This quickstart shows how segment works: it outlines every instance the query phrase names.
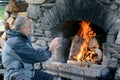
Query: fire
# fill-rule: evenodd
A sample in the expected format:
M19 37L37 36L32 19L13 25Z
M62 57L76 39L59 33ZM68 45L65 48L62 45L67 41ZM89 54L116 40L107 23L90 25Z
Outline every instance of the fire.
M91 52L88 52L88 43L91 38L96 36L96 33L94 33L90 26L90 22L88 21L84 21L84 20L80 23L79 24L81 27L79 30L77 34L78 35L84 39L84 40L80 48L80 49L77 54L73 56L74 59L78 61L83 60L84 62L84 58L87 58L88 59L87 55L88 56L90 57ZM92 53L94 53L93 51Z

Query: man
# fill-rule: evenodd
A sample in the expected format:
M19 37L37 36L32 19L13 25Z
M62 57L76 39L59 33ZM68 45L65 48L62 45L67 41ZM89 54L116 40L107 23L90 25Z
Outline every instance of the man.
M33 68L33 64L37 62L41 62L46 60L50 58L51 56L51 52L49 51L54 51L54 46L58 44L57 40L53 40L55 41L51 43L50 46L42 49L34 49L31 45L30 41L28 37L30 34L31 30L31 26L30 21L27 17L26 17L21 16L17 17L14 23L14 25L15 29L13 30L8 30L7 33L7 37L8 39L3 49L2 54L2 60L3 64L6 69L6 72L4 76L5 78L5 80L53 80L54 76L50 74L43 72L39 70L37 70Z

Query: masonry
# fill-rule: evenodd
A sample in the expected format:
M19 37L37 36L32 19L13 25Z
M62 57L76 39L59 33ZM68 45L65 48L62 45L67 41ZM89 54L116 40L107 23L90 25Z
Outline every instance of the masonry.
M76 21L74 22L85 20L89 21L94 24L97 25L98 29L104 30L103 31L104 33L101 38L105 38L105 41L102 43L103 47L102 46L104 55L103 60L103 64L100 66L106 66L111 68L109 69L115 69L115 72L112 77L116 75L117 75L116 80L119 79L118 73L120 73L119 66L119 57L113 56L114 55L120 55L119 52L119 47L120 49L119 43L119 39L120 21L119 16L120 18L120 1L118 0L93 0L95 1L89 0L33 0L26 0L29 5L27 9L27 16L32 19L32 26L33 28L32 35L38 39L35 42L36 44L41 45L47 45L52 39L56 37L60 37L60 40L64 49L65 49L66 46L64 46L65 42L68 47L69 45L69 41L68 37L64 37L67 33L62 32L66 30L66 32L70 33L69 30L70 30L68 26L67 29L64 26L61 31L59 29L62 25L60 24L65 24L68 20L69 25L70 27L71 22L69 23L69 21ZM65 50L63 50L63 48L60 50L55 54L63 54ZM53 61L53 58L51 62L57 61L61 63L62 61L59 56L59 60L55 60ZM58 30L53 30L56 28L58 28ZM71 37L71 34L68 36ZM58 64L60 63L56 63L55 65ZM64 57L64 55L61 56ZM102 67L103 69L105 68L103 67ZM105 37L103 36L105 35ZM70 69L69 67L68 69ZM73 79L72 77L71 79Z

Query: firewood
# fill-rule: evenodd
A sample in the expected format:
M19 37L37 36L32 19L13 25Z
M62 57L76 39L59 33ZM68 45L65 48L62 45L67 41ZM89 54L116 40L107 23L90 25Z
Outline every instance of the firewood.
M20 7L16 4L15 0L10 0L9 4L6 6L6 11L9 12L14 13L18 13L20 9Z
M90 56L90 53L88 53L83 59L88 65L88 67L92 65L93 63L89 60L85 59L89 56Z
M0 32L4 32L9 29L10 29L9 24L7 21L1 21L0 24L1 27Z
M4 39L0 37L0 47L3 48L6 41L5 39L4 41Z
M97 39L94 37L90 39L88 44L88 48L93 50L97 56L96 58L96 56L94 57L92 62L94 63L99 62L100 64L103 56L103 55L102 51L99 49L99 45Z
M97 61L98 59L101 60L103 55L103 54L101 50L97 48L94 49L94 50L97 55L97 59L98 57Z
M89 40L88 45L88 47L91 48L98 48L99 46L97 39L94 37L93 37Z
M77 51L79 51L83 42L83 38L82 38L79 36L75 35L74 39L73 37L71 48L70 47L69 59L72 59L72 56L77 54Z

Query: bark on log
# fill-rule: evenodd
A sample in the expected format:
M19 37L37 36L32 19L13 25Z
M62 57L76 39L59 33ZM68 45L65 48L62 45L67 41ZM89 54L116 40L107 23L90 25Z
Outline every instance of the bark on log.
M91 48L99 48L99 45L97 39L94 37L90 39L88 43L88 47Z
M78 53L76 52L79 51L83 42L83 38L79 37L80 36L75 35L74 39L73 37L71 48L70 47L69 59L73 59L72 56Z

